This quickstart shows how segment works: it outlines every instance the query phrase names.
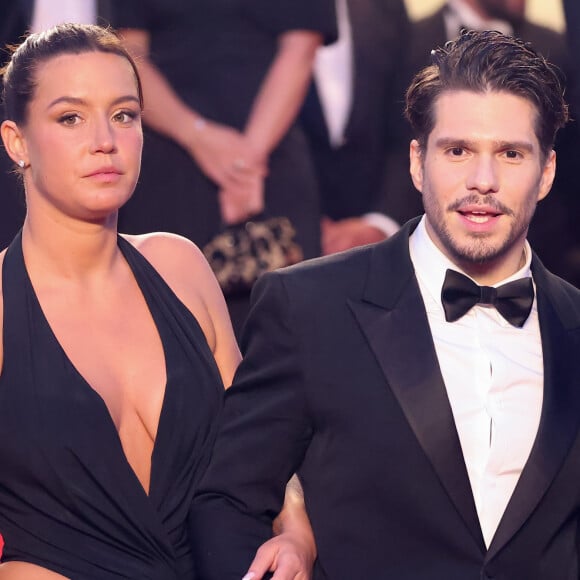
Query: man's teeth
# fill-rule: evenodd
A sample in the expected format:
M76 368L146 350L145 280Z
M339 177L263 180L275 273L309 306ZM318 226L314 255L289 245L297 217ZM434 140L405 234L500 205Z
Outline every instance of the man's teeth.
M481 213L469 213L464 216L469 220L476 223L484 223L490 219L490 215L489 214Z

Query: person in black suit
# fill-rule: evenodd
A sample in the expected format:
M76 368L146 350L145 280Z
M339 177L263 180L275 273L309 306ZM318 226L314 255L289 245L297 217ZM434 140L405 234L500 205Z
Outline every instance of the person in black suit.
M337 44L319 49L312 83L301 113L301 119L312 153L322 201L322 238L323 252L328 253L382 239L398 229L387 221L384 227L375 214L385 209L380 193L386 167L385 160L399 139L396 135L406 135L402 107L404 94L402 62L407 51L410 24L403 0L348 0L343 3L337 0L339 39ZM343 113L341 130L335 130L334 111L341 103L333 103L333 95L348 94L352 95ZM325 82L332 83L335 77L343 86L334 86L335 91L325 98ZM327 82L326 75L336 75ZM342 50L343 54L326 55ZM395 165L389 171L397 170Z
M425 215L414 219L388 240L265 275L254 288L253 305L242 343L244 359L226 396L223 417L211 461L194 504L192 523L199 542L196 560L203 580L238 579L259 541L268 536L271 521L280 508L286 479L298 470L318 548L314 579L341 580L364 578L408 580L560 580L579 576L580 472L580 291L548 271L525 239L537 202L548 194L557 168L553 148L556 132L568 119L560 78L541 56L521 41L494 31L470 32L434 53L433 64L418 74L408 90L406 111L415 135L410 148L410 171L425 206Z
M462 29L494 29L513 35L531 43L544 56L559 67L566 78L567 94L571 94L572 87L578 82L563 34L548 27L531 22L525 16L526 0L449 0L431 15L412 23L410 47L407 64L409 79L422 67L428 64L430 51L434 46L443 46L446 41L456 38ZM580 156L580 133L576 120L560 132L556 145L559 164L559 170L551 196L540 204L530 228L529 238L538 254L550 269L567 280L580 287L580 271L571 258L580 246L580 235L576 223L578 193L576 183L577 161ZM407 192L399 195L413 200L413 191L406 180ZM405 181L401 188L390 186L385 194L392 201L391 193L404 188ZM577 119L580 111L574 108L575 103L571 99L572 119ZM406 149L406 139L400 146ZM405 217L410 218L414 214L414 210Z
M578 122L580 118L580 3L573 0L562 0L565 13L566 29L566 34L571 57L570 61L573 68L572 77L573 81L569 87L568 97L572 105L572 111L577 139L580 140L580 126ZM570 222L574 221L575 232L579 233L575 222L580 212L580 189L575 173L580 153L578 147L570 157L570 173L568 181L571 192L570 199L571 206L570 215ZM568 269L574 273L570 277L574 284L580 287L580 236L578 236L574 248L567 253L569 262Z

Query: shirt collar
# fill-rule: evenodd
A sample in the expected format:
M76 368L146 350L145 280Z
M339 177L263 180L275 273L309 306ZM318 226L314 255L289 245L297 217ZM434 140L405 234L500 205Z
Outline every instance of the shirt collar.
M452 269L470 277L466 273L443 254L430 238L425 225L426 218L425 214L410 237L409 244L410 254L417 278L420 280L421 286L425 288L434 300L439 302L445 275L447 269ZM525 263L517 272L493 285L497 286L524 277L531 277L531 268L532 254L530 245L526 239L524 247Z

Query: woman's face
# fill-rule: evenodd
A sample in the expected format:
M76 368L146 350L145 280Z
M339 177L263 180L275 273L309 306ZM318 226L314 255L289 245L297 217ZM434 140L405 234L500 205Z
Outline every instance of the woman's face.
M35 93L29 105L27 122L21 129L22 154L27 167L24 176L29 213L39 208L75 219L99 222L116 212L131 196L139 176L143 135L137 83L132 67L126 59L115 54L99 52L88 52L79 54L62 54L40 64L35 74L36 86Z

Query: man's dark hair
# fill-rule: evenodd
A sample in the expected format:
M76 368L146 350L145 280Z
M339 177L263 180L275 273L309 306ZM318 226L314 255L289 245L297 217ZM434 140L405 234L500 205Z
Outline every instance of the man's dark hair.
M536 106L537 112L535 132L545 159L554 145L557 132L568 120L568 107L564 99L564 87L561 71L536 52L530 44L495 31L469 31L461 35L457 40L448 42L445 46L432 51L432 64L426 67L415 76L406 94L405 114L422 149L426 148L428 137L435 125L434 108L436 100L443 92L465 90L479 93L492 92L506 92L526 99Z

